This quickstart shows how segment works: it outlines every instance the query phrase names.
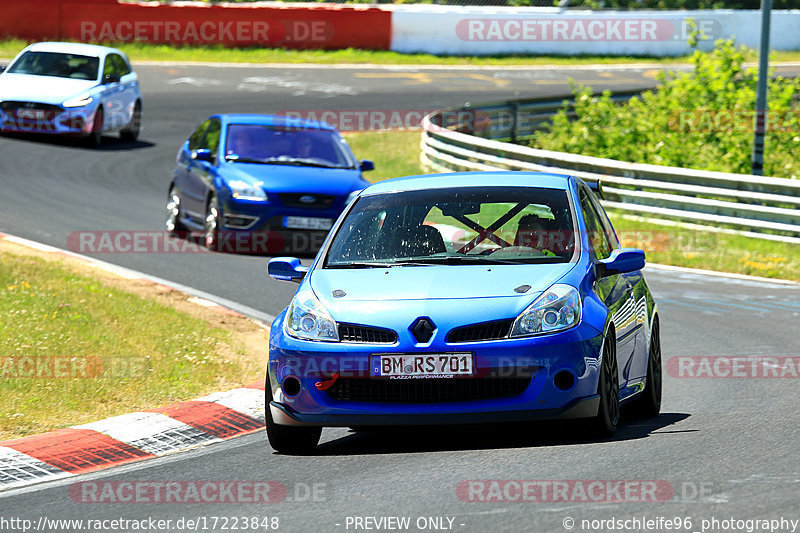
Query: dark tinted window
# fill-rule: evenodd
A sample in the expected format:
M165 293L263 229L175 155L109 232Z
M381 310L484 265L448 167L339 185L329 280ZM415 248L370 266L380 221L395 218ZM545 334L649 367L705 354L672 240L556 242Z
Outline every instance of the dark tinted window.
M590 192L582 186L579 193L581 208L588 235L589 245L597 259L604 259L609 257L614 247L608 237L601 221L601 218L596 208L593 204L589 196Z
M204 133L200 148L209 149L215 157L218 152L221 129L221 123L219 119L211 119L209 122L208 127Z
M338 168L352 168L356 166L356 162L349 148L339 134L332 130L311 128L290 128L278 126L231 124L227 130L225 154L227 160L252 163L305 165Z
M11 73L44 76L48 76L87 80L94 80L98 79L99 58L73 54L49 52L37 52L29 51L24 54L6 71Z
M113 56L116 67L116 72L117 70L119 76L124 76L130 74L132 71L127 61L121 56L115 53Z
M114 59L114 54L107 56L104 63L103 75L104 79L107 76L119 76Z
M197 128L192 134L189 139L189 150L195 150L201 148L201 143L203 139L204 134L209 125L211 121L210 119L200 124Z

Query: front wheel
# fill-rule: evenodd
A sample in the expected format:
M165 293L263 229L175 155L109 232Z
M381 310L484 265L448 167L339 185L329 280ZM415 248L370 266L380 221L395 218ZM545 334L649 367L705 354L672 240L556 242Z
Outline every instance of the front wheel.
M124 129L120 131L120 137L123 141L130 142L134 142L138 139L141 129L141 115L142 117L141 103L137 102L130 122Z
M173 186L170 189L168 196L166 207L166 216L165 227L167 232L172 233L176 233L186 229L180 221L181 213L181 199L180 194L177 188Z
M269 442L272 448L279 453L295 455L301 455L309 453L316 447L321 436L322 427L316 426L307 427L303 426L298 427L278 425L274 421L271 414L271 408L267 400L266 411L266 429Z
M203 245L209 250L215 251L218 249L219 221L220 219L218 203L216 196L212 195L209 199L207 206L204 227L204 232Z
M618 370L616 355L616 342L614 334L610 331L603 344L601 368L598 386L598 392L600 399L600 403L597 415L591 421L592 433L598 437L604 438L612 436L615 432L620 419L620 404Z
M102 137L104 122L104 112L101 104L96 111L95 114L92 126L92 130L87 140L89 146L95 148L99 147L102 142Z

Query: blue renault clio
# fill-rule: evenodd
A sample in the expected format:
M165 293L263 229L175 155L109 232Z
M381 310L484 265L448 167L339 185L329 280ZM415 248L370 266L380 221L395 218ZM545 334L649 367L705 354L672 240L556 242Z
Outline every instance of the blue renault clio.
M300 283L294 298L272 324L267 373L267 433L273 449L286 453L307 453L317 445L323 425L352 427L516 421L536 419L584 419L595 436L613 435L619 421L621 403L630 401L643 415L658 415L661 402L661 360L658 310L641 271L645 264L644 251L622 247L594 191L600 188L570 176L525 172L478 172L406 177L380 182L362 191L336 222L311 267L303 267L297 258L273 258L267 265L270 277Z
M341 135L329 124L279 116L251 114L222 114L212 116L200 124L180 148L166 203L166 230L177 234L194 232L202 236L202 244L211 250L235 252L266 253L293 251L297 253L316 252L336 219L351 199L370 184L362 178L362 172L375 168L371 161L358 161Z

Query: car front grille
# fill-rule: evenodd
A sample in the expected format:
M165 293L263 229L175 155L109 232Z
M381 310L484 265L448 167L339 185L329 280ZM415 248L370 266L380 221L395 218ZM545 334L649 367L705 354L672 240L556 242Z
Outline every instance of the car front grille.
M279 193L278 195L282 203L288 207L311 209L327 209L333 206L337 197L332 195L324 195L309 193Z
M34 102L8 101L0 102L0 108L5 112L9 113L17 111L18 109L34 111L44 111L50 113L59 113L65 111L61 106Z
M501 339L507 337L513 323L513 319L502 320L482 323L465 326L452 329L448 334L446 338L446 342L451 343L461 343L481 341Z
M397 333L393 330L382 328L352 324L339 324L338 330L340 340L344 342L380 344L394 344L398 339Z
M531 373L527 372L513 377L501 377L430 379L426 378L395 380L391 379L347 378L339 378L326 392L332 398L339 401L422 404L474 401L514 397L523 393L531 383Z

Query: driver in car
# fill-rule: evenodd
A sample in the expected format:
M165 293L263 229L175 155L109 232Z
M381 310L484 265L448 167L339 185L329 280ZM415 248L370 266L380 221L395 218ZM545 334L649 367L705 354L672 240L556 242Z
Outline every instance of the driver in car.
M242 128L237 128L234 132L227 145L226 155L235 155L244 158L252 158L257 156L257 144L252 133L246 129Z

